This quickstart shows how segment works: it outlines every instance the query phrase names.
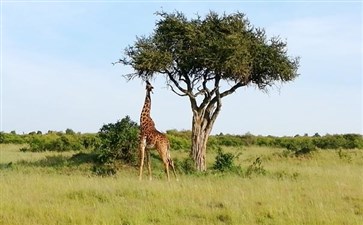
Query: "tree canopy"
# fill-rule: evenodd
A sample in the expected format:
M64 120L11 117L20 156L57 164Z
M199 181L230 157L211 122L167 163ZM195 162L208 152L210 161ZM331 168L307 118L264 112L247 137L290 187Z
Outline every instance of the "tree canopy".
M215 88L211 90L207 87L207 82L214 80L214 88L219 86L220 80L225 80L233 83L232 87L224 92L220 93L222 98L239 87L254 83L260 90L273 85L278 81L283 82L292 80L298 75L297 70L299 63L299 59L288 56L286 43L278 37L267 38L265 30L253 27L243 13L237 13L229 15L224 14L220 17L217 13L211 12L203 19L199 16L189 20L180 12L171 13L159 12L155 14L162 17L156 24L156 28L150 36L138 37L134 45L127 47L125 51L126 57L120 60L123 64L132 66L136 72L126 76L130 78L139 77L145 80L152 78L156 75L163 74L167 76L168 82L176 93L192 97L201 94L212 95L216 92Z

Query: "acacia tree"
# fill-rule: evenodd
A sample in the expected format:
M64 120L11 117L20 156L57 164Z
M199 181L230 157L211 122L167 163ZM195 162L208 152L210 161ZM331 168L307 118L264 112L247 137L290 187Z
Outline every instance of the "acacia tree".
M291 57L287 55L286 43L278 37L267 38L264 29L254 28L244 14L239 12L228 15L219 15L212 11L204 17L197 16L193 19L187 19L183 13L179 12L168 13L164 12L157 12L156 15L162 17L157 22L153 33L148 36L137 37L135 43L125 49L125 56L119 60L120 64L131 66L136 72L125 75L128 79L139 78L146 80L152 79L156 76L164 76L169 87L175 94L189 98L193 116L192 123L192 139L191 156L195 163L196 169L200 171L206 170L206 144L214 123L222 107L222 99L236 91L239 87L254 85L265 91L272 86L293 80L298 76L297 71L299 63L298 57Z

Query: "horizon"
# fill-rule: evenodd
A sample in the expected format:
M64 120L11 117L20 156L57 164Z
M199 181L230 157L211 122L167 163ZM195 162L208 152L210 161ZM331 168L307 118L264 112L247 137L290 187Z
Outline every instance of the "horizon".
M322 137L326 136L343 135L358 135L363 136L363 134L355 133L329 133L321 134L317 132L313 134L303 133L304 134L286 135L272 135L268 134L268 135L255 134L248 132L247 132L243 134L229 133L225 133L221 132L219 133L211 133L210 136L244 136L265 137L279 137L277 138L284 137L313 137L318 136ZM31 131L27 133L23 132L19 133L14 130L9 132L0 131L0 133L10 134L21 135L43 135L47 134L56 133L67 134L67 130L71 130L75 134L79 135L90 134L96 134L100 131L94 132L84 132L76 131L70 128L68 128L64 130L49 130L45 132L38 130ZM185 130L169 129L171 130L166 130L165 133L172 132L182 133L183 132L193 132L190 130Z

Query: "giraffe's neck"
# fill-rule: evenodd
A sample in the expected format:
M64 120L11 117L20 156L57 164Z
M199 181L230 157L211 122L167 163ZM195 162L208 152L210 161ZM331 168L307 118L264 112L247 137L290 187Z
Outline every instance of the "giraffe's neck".
M144 103L140 117L140 124L142 127L146 125L151 119L150 114L151 104L151 100L150 91L147 90L146 93L146 95Z

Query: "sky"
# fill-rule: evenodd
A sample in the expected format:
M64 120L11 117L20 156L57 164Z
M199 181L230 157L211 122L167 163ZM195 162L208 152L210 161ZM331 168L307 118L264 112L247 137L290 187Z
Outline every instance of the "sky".
M268 36L279 36L287 42L289 56L300 56L299 77L294 81L272 89L265 93L252 86L240 88L237 92L223 99L221 111L215 123L212 134L238 134L273 135L278 136L302 134L320 134L363 133L362 104L362 1L60 1L10 1L2 0L1 8L1 131L23 133L34 131L46 132L50 130L63 131L68 128L78 132L98 132L102 125L115 122L129 115L133 121L138 122L145 95L145 85L139 80L127 81L122 75L133 72L132 68L111 63L123 57L124 49L135 42L137 36L151 35L159 18L154 12L163 10L167 12L181 11L189 18L193 18L197 15L203 16L212 11L229 14L239 11L245 13L252 25L265 29ZM165 80L161 77L153 81L154 90L151 114L157 129L164 132L171 129L190 130L192 115L188 99L176 95L165 85Z

